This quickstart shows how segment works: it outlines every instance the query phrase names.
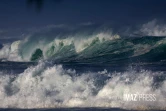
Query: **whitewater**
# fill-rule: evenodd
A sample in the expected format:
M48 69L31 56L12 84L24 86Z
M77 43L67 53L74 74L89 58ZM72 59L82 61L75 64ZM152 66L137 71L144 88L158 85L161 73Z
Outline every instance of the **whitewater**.
M151 32L142 36L121 36L117 34L113 34L110 30L104 31L86 32L85 30L81 31L76 30L69 32L56 34L50 37L50 32L38 34L32 34L22 39L8 43L3 43L0 49L0 108L29 109L43 109L66 108L117 108L129 110L162 110L166 109L166 63L165 65L166 57L166 37L159 33L154 33L160 35L155 35ZM127 101L123 98L125 94L134 94L155 95L155 99L152 101L138 100L140 101ZM147 32L146 28L145 32Z
M107 72L107 70L100 71L96 72L79 73L74 70L70 69L65 69L60 65L49 66L45 63L41 62L34 67L27 68L24 72L17 75L13 74L1 74L0 84L0 107L3 108L45 108L68 107L115 107L131 109L149 109L153 108L155 109L159 108L160 109L165 108L165 103L166 105L165 99L166 95L165 93L166 85L166 81L164 80L160 83L154 84L156 83L155 78L166 74L163 72L155 72L144 70L136 71L133 69L131 69L122 73L118 72ZM147 94L149 93L157 95L156 101L137 101L133 103L132 101L127 102L123 100L123 93L134 93ZM158 87L157 84L162 84Z

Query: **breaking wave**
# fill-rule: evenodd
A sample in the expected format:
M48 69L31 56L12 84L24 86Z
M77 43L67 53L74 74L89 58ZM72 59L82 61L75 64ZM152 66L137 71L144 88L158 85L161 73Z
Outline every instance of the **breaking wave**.
M6 60L9 61L28 61L49 60L53 60L57 62L61 62L86 63L115 63L124 61L137 62L149 62L147 63L164 61L166 60L166 56L164 56L166 53L166 38L164 37L155 37L149 36L151 37L125 38L121 38L117 35L113 36L112 35L108 35L106 36L102 34L97 34L99 35L94 35L93 37L87 38L75 38L69 37L65 39L61 39L55 38L54 40L47 42L49 41L43 40L31 40L29 39L20 41L16 41L11 44L5 44L1 50L0 48L0 59Z
M54 60L67 58L68 57L79 55L79 53L85 52L83 51L90 48L91 48L96 45L108 40L109 41L120 38L118 35L113 35L108 33L104 33L103 32L99 33L90 35L83 34L77 35L79 34L74 35L58 36L53 39L47 39L47 37L36 37L32 36L23 40L13 42L12 44L4 44L2 49L0 51L0 59L5 59L9 61L36 61L40 59L45 59L43 60L50 59L54 59Z
M154 72L146 70L135 71L133 68L125 72L107 72L107 70L102 71L98 72L92 72L78 73L74 70L70 69L63 69L62 65L58 65L50 66L43 62L40 62L37 66L28 68L22 73L14 75L15 74L6 74L3 72L0 73L0 107L3 108L46 108L69 107L108 107L112 108L115 107L127 109L164 109L166 102L166 82L164 78L157 78L160 76L166 74L163 72ZM156 96L154 101L124 101L124 95L129 93L136 94L152 94ZM105 78L107 79L101 79L101 77ZM158 79L157 84L155 81Z
M34 34L30 36L23 40L19 40L14 42L10 44L3 44L3 46L0 50L0 61L19 61L26 62L44 60L49 60L54 61L57 63L65 63L63 62L72 63L89 63L93 64L98 63L128 63L126 62L135 63L140 62L147 63L158 62L162 62L166 61L166 56L164 56L166 53L166 38L162 36L153 34L146 34L149 36L133 37L125 37L113 34L109 31L97 31L95 32L90 30L89 33L87 30L80 32L78 30L74 31L65 32L64 34L59 33L51 35L51 32L44 33L38 34ZM142 31L149 32L150 31L144 25ZM154 24L153 22L148 24ZM147 29L148 30L143 30L143 29Z

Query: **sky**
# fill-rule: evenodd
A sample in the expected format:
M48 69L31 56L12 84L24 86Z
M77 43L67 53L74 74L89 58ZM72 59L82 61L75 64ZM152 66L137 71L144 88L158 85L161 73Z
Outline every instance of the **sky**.
M114 29L127 26L135 26L156 19L165 22L166 16L166 0L0 0L0 36L7 34L11 36L17 33L21 33L23 34L25 30L28 31L51 25L68 24L72 25L79 24L87 23L100 24L111 24ZM36 4L40 2L42 4Z

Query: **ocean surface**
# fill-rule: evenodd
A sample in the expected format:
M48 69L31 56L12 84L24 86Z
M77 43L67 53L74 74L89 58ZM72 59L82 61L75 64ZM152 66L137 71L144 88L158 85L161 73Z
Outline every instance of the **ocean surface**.
M166 37L162 36L124 36L124 37L106 32L90 33L87 34L83 33L76 33L74 32L69 34L60 34L54 37L46 37L50 35L33 35L29 36L24 39L7 42L2 40L0 46L0 111L20 111L24 110L37 111L62 111L60 110L69 111L96 111L105 110L113 111L144 110L157 111L166 109Z

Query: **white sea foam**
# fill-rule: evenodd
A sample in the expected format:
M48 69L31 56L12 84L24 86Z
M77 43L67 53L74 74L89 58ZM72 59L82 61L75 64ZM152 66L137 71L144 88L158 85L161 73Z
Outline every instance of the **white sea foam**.
M152 36L166 36L166 24L157 23L159 22L157 20L153 20L149 22L142 25L141 29L140 30L142 34L143 32L143 35Z
M0 59L2 59L10 61L22 61L21 56L19 54L19 47L20 41L16 41L11 44L4 44L2 49L0 49Z
M113 77L105 81L105 85L101 88L98 89L98 86L94 84L96 81L95 76L102 73L100 72L96 73L92 72L82 73L79 77L76 71L70 69L65 71L61 65L57 65L49 67L44 63L40 63L34 67L30 67L20 74L15 76L9 75L0 75L0 108L11 108L9 107L17 108L40 108L73 107L111 107L111 108L115 107L131 109L150 109L159 108L157 109L165 108L166 100L165 101L166 93L166 80L156 89L152 88L153 86L153 75L158 75L164 72L154 72L143 70L139 72L133 70L127 71L123 73L108 73L105 69L103 74ZM123 95L127 93L138 94L156 94L156 101L123 101ZM98 93L94 93L95 90Z

